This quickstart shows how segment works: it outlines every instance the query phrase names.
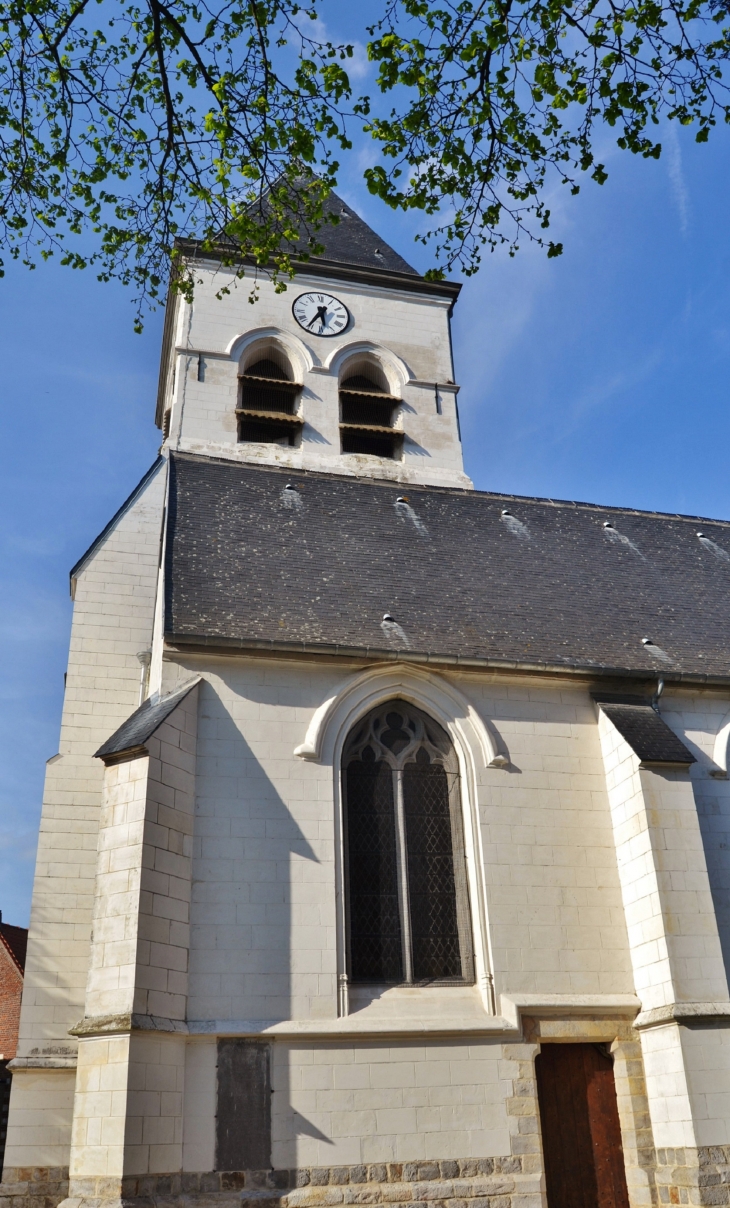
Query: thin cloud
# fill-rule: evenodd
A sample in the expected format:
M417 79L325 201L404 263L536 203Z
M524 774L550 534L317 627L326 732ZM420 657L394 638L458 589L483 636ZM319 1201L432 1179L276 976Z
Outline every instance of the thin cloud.
M676 128L673 122L668 122L667 127L666 148L667 152L667 168L672 196L678 212L681 233L686 236L689 227L690 213L689 194L686 183L683 169L681 149Z
M353 52L352 57L342 60L342 64L351 82L359 82L372 74L373 66L368 59L366 47L361 43L332 32L322 18L318 17L314 20L308 19L295 26L304 37L323 44L330 42L334 45L351 45Z

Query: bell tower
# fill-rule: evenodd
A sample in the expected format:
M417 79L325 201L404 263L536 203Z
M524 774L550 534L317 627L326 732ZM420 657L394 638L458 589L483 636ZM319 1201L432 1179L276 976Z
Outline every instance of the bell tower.
M157 417L167 449L248 462L429 485L472 487L463 469L457 398L459 388L454 381L449 320L461 286L448 282L432 282L419 275L342 201L332 194L328 202L340 221L320 234L326 253L303 264L285 292L277 293L269 276L259 270L259 299L253 307L248 300L250 280L236 282L233 273L211 258L200 259L194 244L185 249L194 262L198 283L192 304L172 295L166 318ZM218 298L222 286L231 291Z

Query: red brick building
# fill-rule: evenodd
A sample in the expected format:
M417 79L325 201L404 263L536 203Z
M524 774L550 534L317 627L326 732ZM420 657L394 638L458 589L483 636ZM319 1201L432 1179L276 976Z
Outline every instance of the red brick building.
M7 1126L11 1076L6 1064L16 1055L28 931L23 928L4 923L0 912L0 1172L2 1168Z

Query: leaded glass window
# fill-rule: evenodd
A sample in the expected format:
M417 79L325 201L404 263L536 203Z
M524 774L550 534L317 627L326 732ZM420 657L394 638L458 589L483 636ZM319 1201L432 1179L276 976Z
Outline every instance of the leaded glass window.
M349 976L353 982L405 983L464 982L473 981L473 957L457 761L453 747L445 731L422 711L398 699L375 709L353 728L345 746L342 763L345 806Z

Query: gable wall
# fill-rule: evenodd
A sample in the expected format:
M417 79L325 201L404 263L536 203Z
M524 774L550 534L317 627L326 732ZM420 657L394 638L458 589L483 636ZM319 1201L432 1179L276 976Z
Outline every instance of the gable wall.
M165 481L163 465L78 576L59 747L47 770L33 894L18 1056L58 1066L67 1060L72 1067L77 1044L67 1031L83 1017L89 957L103 765L92 754L139 704L141 666L136 653L150 649ZM74 1072L53 1068L45 1077L42 1070L15 1070L5 1162L8 1167L43 1166L66 1167L68 1163Z

